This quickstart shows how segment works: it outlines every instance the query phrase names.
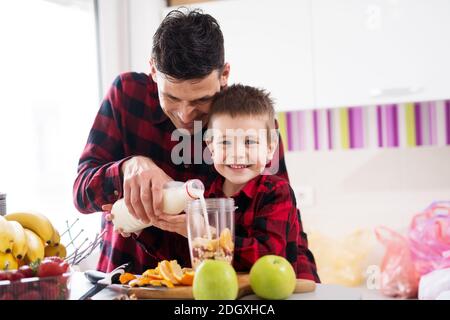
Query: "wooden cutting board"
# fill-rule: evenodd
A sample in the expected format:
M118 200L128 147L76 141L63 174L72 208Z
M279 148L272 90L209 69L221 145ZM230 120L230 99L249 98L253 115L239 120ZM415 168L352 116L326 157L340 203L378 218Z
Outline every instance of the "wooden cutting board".
M135 295L136 298L141 299L194 299L191 286L177 286L173 288L157 287L151 287L129 288L127 292L128 296ZM238 274L239 291L238 292L238 299L242 297L253 293L250 284L248 274ZM296 287L294 293L302 293L315 291L316 285L314 281L309 280L297 279Z

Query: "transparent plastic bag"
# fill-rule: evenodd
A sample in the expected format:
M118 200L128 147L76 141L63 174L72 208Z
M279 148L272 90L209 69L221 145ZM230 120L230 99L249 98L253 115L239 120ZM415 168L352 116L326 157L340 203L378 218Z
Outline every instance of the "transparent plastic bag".
M350 234L340 238L334 238L326 236L316 231L309 231L308 236L309 248L313 253L315 258L319 276L323 284L336 284L353 287L361 285L365 278L365 272L367 265L367 258L373 243L373 236L369 230L358 229Z
M377 227L375 230L376 238L385 246L386 251L381 263L381 268L380 290L382 294L393 297L404 298L413 298L417 297L419 279L419 275L416 271L412 259L408 239L404 236L386 227Z
M409 230L409 238L412 257L416 270L420 275L424 275L432 271L450 267L450 202L436 202L431 205L423 212L418 214L413 217Z

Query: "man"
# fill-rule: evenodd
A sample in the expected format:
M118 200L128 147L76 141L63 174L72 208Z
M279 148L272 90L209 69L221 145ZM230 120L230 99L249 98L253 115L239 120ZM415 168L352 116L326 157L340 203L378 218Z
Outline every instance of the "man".
M103 213L102 227L106 228L97 269L107 272L130 260L134 263L134 272L138 273L148 268L156 266L157 262L166 259L177 259L182 266L190 266L185 214L174 216L164 214L161 210L162 188L164 183L171 180L184 181L195 178L202 180L207 188L217 175L212 166L202 161L198 164L194 161L206 146L203 141L200 150L195 146L196 136L202 133L207 123L209 109L213 96L227 85L231 65L224 62L224 45L223 36L217 21L209 15L196 11L184 12L176 10L168 14L154 35L152 55L150 62L150 76L136 73L125 73L117 77L102 103L93 125L86 145L79 162L78 173L74 186L74 204L81 213L90 213L104 210L109 211L112 203L123 197L131 214L152 226L145 229L138 235L134 234L130 237L115 233L108 212ZM172 152L178 143L170 137L176 128L189 133L193 152L186 158L183 154L183 163L173 161ZM278 170L276 174L288 179L280 145ZM201 126L194 126L194 121L201 121Z

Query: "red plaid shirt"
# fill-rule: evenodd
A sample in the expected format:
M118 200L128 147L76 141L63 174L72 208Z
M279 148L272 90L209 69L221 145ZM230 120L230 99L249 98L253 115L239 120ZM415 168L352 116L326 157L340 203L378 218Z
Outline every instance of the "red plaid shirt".
M176 129L170 120L164 113L159 104L157 86L147 74L125 73L115 79L100 107L78 165L78 173L73 190L74 204L81 213L91 213L101 211L101 205L112 203L123 197L123 178L120 171L121 164L132 156L141 155L149 157L167 174L175 180L180 181L196 178L201 179L207 188L218 175L210 164L194 164L195 152L191 152L191 163L174 164L171 159L171 150L179 141L171 141L171 134ZM134 263L133 273L141 273L144 269L156 267L158 261L165 259L177 259L182 266L191 266L187 239L179 234L164 231L155 227L150 227L144 230L137 239L133 237L125 238L113 231L112 223L105 220L103 213L102 228L106 230L101 247L101 254L97 269L107 272L124 263L130 261ZM280 142L279 155L279 168L277 175L288 179L283 156L283 148ZM201 149L196 152L202 152L206 146L203 141ZM192 141L193 151L195 145Z
M319 283L314 257L308 249L307 237L303 230L299 211L297 208L294 193L287 180L273 175L260 175L251 180L238 192L232 196L237 207L235 214L235 248L233 264L236 271L248 272L257 259L265 255L273 254L285 257L293 266L298 278L314 280ZM213 198L224 197L223 188L224 177L219 176L206 193L206 197Z

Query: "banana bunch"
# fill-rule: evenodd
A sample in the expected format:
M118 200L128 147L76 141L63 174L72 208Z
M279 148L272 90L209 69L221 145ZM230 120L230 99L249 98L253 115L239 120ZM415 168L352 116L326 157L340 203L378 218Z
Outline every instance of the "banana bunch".
M4 217L0 215L0 253L2 253L7 254L11 252L13 245L14 235L14 231L11 226L8 222Z
M64 245L60 244L60 234L53 226L48 218L40 213L32 212L17 212L8 214L4 217L0 216L0 270L15 267L23 261L30 263L40 259L41 260L46 256L59 256L65 259L66 251Z

